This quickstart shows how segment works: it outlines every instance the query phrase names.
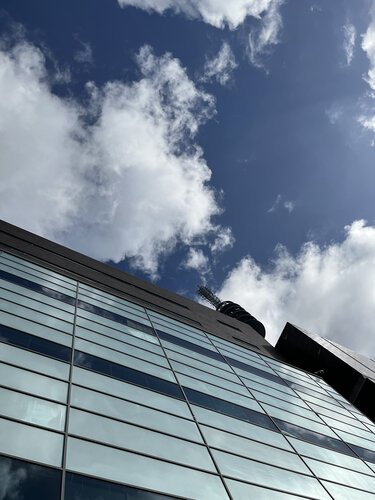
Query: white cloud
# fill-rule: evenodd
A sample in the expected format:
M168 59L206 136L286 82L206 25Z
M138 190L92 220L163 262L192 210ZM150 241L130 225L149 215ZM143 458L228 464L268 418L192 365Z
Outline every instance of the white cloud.
M211 172L202 156L203 152L194 140L200 125L215 114L215 104L212 96L198 89L188 77L180 62L168 54L157 58L149 47L143 47L137 58L141 74L140 80L132 83L109 82L100 89L88 84L88 103L85 107L71 100L65 100L53 94L48 83L53 76L47 75L43 53L34 46L24 42L0 52L0 212L3 219L99 259L119 261L127 256L131 263L156 276L159 259L171 252L177 243L189 245L196 239L213 238L222 231L219 225L212 223L212 217L221 212L209 183Z
M258 67L263 67L263 57L269 54L272 46L279 42L279 33L282 26L282 20L279 9L285 0L178 0L117 0L121 7L133 6L147 11L162 14L169 11L186 16L191 19L198 19L217 28L223 28L227 26L232 30L238 28L245 20L249 16L258 20L260 26L255 26L249 34L247 50L250 62Z
M353 59L356 39L356 30L354 24L346 23L342 28L344 38L343 43L343 48L345 55L345 66L350 66Z
M281 207L285 209L290 213L294 210L295 206L295 202L294 201L288 200L282 201L282 197L283 198L281 194L278 194L274 202L271 207L267 210L267 213L272 213L276 211L279 207Z
M230 228L221 228L217 230L217 236L213 242L210 246L211 252L214 254L218 254L228 250L232 248L235 242L235 239Z
M131 6L139 8L150 12L154 11L162 15L165 11L170 11L183 14L192 19L200 19L209 24L218 28L222 28L227 25L230 29L235 29L244 21L247 16L251 16L259 19L269 8L273 7L275 3L280 3L273 0L214 0L216 1L208 0L117 0L121 7Z
M272 46L279 43L279 36L282 25L282 18L280 12L280 8L283 3L283 0L272 0L269 4L262 17L260 26L259 26L250 32L248 40L248 54L250 62L257 67L264 67L263 58L271 52Z
M187 269L192 269L197 271L203 275L207 274L210 270L209 259L204 253L202 249L190 248L187 256L185 261L183 262L182 266Z
M234 55L228 43L224 42L221 47L217 55L212 59L206 61L203 72L202 81L207 81L215 79L219 83L224 86L228 84L231 79L232 73L237 66L236 60Z
M295 257L291 256L284 247L277 247L276 256L271 269L263 271L250 256L243 258L227 277L217 294L223 298L238 302L266 325L268 341L275 343L286 322L291 322L309 331L333 340L368 356L375 356L374 318L375 310L375 227L366 225L365 221L359 220L346 227L344 240L340 243L334 243L322 248L312 242L306 243Z
M375 90L375 5L370 14L371 20L368 28L365 34L362 35L362 42L361 47L366 54L369 60L370 64L366 80L372 90Z

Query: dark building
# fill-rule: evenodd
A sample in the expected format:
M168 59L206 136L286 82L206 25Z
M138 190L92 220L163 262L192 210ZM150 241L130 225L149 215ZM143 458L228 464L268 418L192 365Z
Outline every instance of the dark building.
M330 340L308 332L287 322L276 346L276 350L295 365L315 373L319 373L321 377L374 422L375 418L375 364L373 360L344 347Z
M261 327L230 305L226 314L210 309L1 221L0 228L0 500L156 500L175 498L213 500L299 500L304 499L367 500L375 497L375 425L330 385L330 365L312 360L290 332L295 327L287 326L276 350L263 338ZM246 322L235 319L237 312Z

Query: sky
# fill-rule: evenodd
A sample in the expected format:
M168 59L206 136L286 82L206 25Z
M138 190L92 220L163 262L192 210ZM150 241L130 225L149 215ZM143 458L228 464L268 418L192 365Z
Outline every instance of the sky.
M223 299L237 301L266 325L267 339L274 344L287 321L375 358L375 212L375 0L215 0L53 0L0 0L0 218L194 300L198 284L206 284Z

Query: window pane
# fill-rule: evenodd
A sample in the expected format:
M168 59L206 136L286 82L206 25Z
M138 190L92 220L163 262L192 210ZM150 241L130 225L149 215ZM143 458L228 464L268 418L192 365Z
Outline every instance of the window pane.
M341 430L336 430L336 432L345 442L359 446L370 450L375 451L375 442L373 439L375 436L371 433L369 431L369 438L366 439L361 437L355 436L346 432L340 431Z
M128 486L117 484L72 473L67 473L65 483L65 500L152 500L173 500L173 497L138 489Z
M320 445L330 449L344 453L353 456L354 454L347 444L341 440L337 438L333 438L322 434L317 433L306 428L300 427L287 422L280 419L274 418L274 421L280 429L288 435L294 437Z
M292 448L286 440L283 435L278 432L272 431L247 422L242 421L223 414L193 405L192 406L193 412L198 422L231 432L248 438L253 439L288 450L292 451Z
M97 476L132 485L156 490L169 494L192 498L201 498L207 500L223 500L228 498L219 476L201 472L195 470L127 452L87 442L69 437L67 453L67 468L71 470Z
M22 306L7 301L3 301L3 305L1 305L1 309L9 314L21 317L51 328L71 335L73 328L73 324L59 319Z
M305 458L306 462L316 476L322 479L330 480L334 479L334 481L348 486L365 490L375 493L375 476L364 475L364 474L339 467L308 458ZM370 470L368 474L372 474Z
M206 393L217 398L227 401L232 402L243 407L250 408L263 413L263 411L258 403L253 399L249 392L249 398L236 393L212 385L207 383L181 374L177 374L177 377L180 383L185 386L201 392Z
M138 403L144 404L179 416L191 418L191 414L189 410L188 406L185 402L130 384L86 370L74 366L73 373L73 382L77 384L91 388Z
M22 458L31 460L49 465L60 467L61 465L63 441L63 435L8 420L0 419L0 452Z
M331 500L329 496L322 487L317 480L311 477L292 472L268 465L256 462L226 453L214 450L213 455L222 473L226 475L245 480L250 480L254 483L279 489L286 492L311 496L318 499Z
M133 423L195 441L202 442L202 439L195 423L191 421L173 416L153 409L106 395L97 393L93 391L74 386L72 386L71 405L96 412L106 416Z
M154 390L162 394L178 398L183 400L183 396L179 386L177 384L132 368L127 367L93 356L84 353L80 351L75 351L74 358L75 365L90 369L96 372L111 376L122 381L133 383L142 387Z
M262 404L263 408L267 411L268 414L274 417L290 422L294 424L325 435L335 438L336 434L325 424L316 422L280 409L269 406L270 405Z
M9 281L0 279L0 286L5 289L9 291L13 292L19 295L33 299L38 300L55 308L74 314L74 305L70 304L46 295L42 295L37 293L33 290L21 286L16 284Z
M0 343L0 361L4 361L46 374L57 378L68 379L70 366L66 363L53 359L3 343Z
M41 324L31 321L27 319L18 317L7 313L3 311L1 313L1 322L2 324L21 331L29 333L38 337L46 338L51 341L71 347L72 343L72 336L68 334L58 331Z
M4 416L11 417L41 426L61 431L64 431L65 419L65 406L54 403L31 396L26 395L6 389L0 387L0 413Z
M277 466L284 467L291 470L311 475L311 473L300 458L295 453L277 449L277 448L253 441L205 426L201 426L202 431L207 441L208 445L226 451L238 454L251 459L257 460Z
M368 493L358 490L347 487L337 484L331 483L327 481L322 481L323 484L335 500L374 500L374 493Z
M0 456L0 474L1 482L0 486L1 500L60 500L61 472L57 470L15 459Z
M67 383L53 379L18 368L0 363L0 376L1 384L14 389L23 391L64 403L66 403L68 386Z
M55 301L56 303L52 305L48 305L44 300L44 296L34 293L32 297L27 297L0 287L0 297L6 301L6 303L18 304L22 306L39 312L43 314L47 314L67 322L73 323L74 317L74 310L71 305L72 312L68 312L59 308L59 303L64 304L60 301ZM7 306L4 307L8 310Z
M194 355L194 358L183 355L173 351L167 349L166 352L168 359L176 361L193 367L224 378L229 381L240 383L239 378L234 374L228 372L210 364L199 360Z
M1 342L28 349L28 350L64 361L71 361L71 349L62 345L15 329L0 324L0 342Z
M226 414L233 417L271 429L276 430L276 427L268 416L253 410L206 394L184 387L185 394L191 403L202 406L215 411Z
M294 404L296 398L290 398L287 394L285 400L282 400L262 393L258 391L253 390L252 393L255 398L260 402L267 403L278 408L287 410L289 411L308 418L312 416L314 417L312 418L318 420L319 417L310 411L306 404L306 408L302 408L301 406Z
M225 480L234 499L235 500L248 500L252 499L257 500L302 500L300 496L297 497L293 495L288 494L273 490L263 488L233 480L227 479Z
M145 312L141 310L130 307L117 301L112 300L105 297L101 297L96 294L85 291L80 291L78 297L82 301L104 308L109 311L122 315L131 317L135 319L139 317L147 320L147 324L149 324L149 321Z
M127 341L128 337L137 339L141 339L151 344L155 344L159 345L159 342L156 336L128 326L118 323L115 328L110 325L104 325L88 319L77 316L76 321L76 325L87 329L93 331L103 334L116 339L121 340ZM149 349L151 347L146 347Z
M215 376L204 371L193 368L181 363L171 361L172 368L177 372L196 378L232 391L249 397L250 395L249 391L241 384L239 379L237 379L238 383L234 383L226 380L224 378ZM222 374L225 375L225 372Z
M146 360L164 367L169 367L168 362L162 353L159 355L154 354L144 349L133 346L96 333L78 328L76 331L76 338L80 338L90 342L94 342L101 345L120 352ZM77 342L75 347L80 348ZM116 360L111 357L111 361L115 361ZM97 347L102 353L103 350ZM126 338L123 339L125 342Z
M71 408L69 422L69 432L76 435L87 438L107 444L169 460L183 464L214 472L215 468L205 446L189 442L178 438L165 435L157 432L92 414Z
M184 347L165 340L161 339L161 344L166 348L175 352L188 356L193 357L203 363L207 363L215 366L223 370L229 371L229 372L233 373L227 363L216 359L210 358L203 354L200 354L193 350L188 347ZM212 351L207 351L210 352Z
M292 438L287 438L299 454L302 455L320 460L361 472L370 473L363 461L357 458L349 456L345 454L336 452L322 447Z

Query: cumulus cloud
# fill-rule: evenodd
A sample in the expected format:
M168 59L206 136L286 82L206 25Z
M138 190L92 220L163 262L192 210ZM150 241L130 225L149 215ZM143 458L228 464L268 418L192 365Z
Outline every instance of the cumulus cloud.
M350 66L353 59L356 39L356 30L354 24L346 23L342 28L344 38L343 43L343 48L345 56L345 66Z
M264 270L249 256L242 259L229 274L218 291L220 297L238 302L266 325L268 341L275 343L284 326L287 321L360 352L368 356L375 356L375 340L373 322L375 311L375 227L366 225L366 221L358 220L345 228L345 237L341 243L333 243L325 247L320 247L312 242L307 242L296 256L290 255L284 247L278 246L271 269Z
M279 42L279 33L282 26L282 20L279 9L285 0L213 0L117 0L121 7L133 6L147 11L162 14L168 11L184 15L191 19L198 19L217 28L229 27L232 31L240 26L248 16L257 19L259 25L254 27L249 34L247 50L250 62L258 67L263 67L263 57L269 54L273 46Z
M49 84L52 77L47 73L43 53L31 44L20 42L11 48L3 46L0 52L0 211L3 219L99 259L117 261L128 258L132 264L155 276L161 258L171 252L177 243L189 245L197 238L202 240L208 233L213 240L222 228L211 221L222 211L209 184L211 173L195 140L199 126L215 114L215 103L212 96L198 89L188 77L180 62L169 54L157 58L149 47L144 47L138 52L137 60L141 74L140 79L132 83L108 82L101 89L89 84L86 105L54 95Z
M224 42L221 47L217 55L213 58L206 61L203 72L202 81L216 80L219 83L224 86L230 82L232 75L232 73L237 66L236 62L235 57L228 43Z
M202 249L190 248L187 256L185 260L182 265L185 269L192 269L198 272L203 275L207 274L210 270L209 259L204 253Z
M283 198L281 194L278 194L274 202L271 207L267 210L267 213L271 213L275 212L279 207L283 208L289 212L290 213L294 210L295 206L295 202L290 200L287 200L283 201Z

